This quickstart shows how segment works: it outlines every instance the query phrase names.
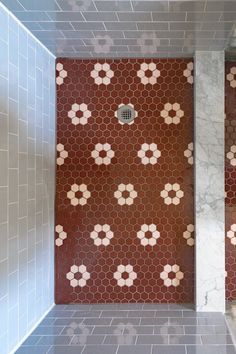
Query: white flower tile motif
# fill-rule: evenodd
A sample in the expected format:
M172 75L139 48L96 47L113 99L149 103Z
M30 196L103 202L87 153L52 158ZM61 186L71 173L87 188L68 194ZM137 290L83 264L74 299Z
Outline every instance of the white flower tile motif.
M70 273L69 271L66 275L66 277L70 282L70 286L74 288L78 287L76 286L84 287L89 279L90 279L90 274L91 273L87 272L87 269L85 265L76 266L78 265L72 265L70 268ZM78 279L75 277L77 273L80 273L80 279Z
M168 339L170 332L171 334L171 344L175 344L178 345L180 341L179 342L180 334L182 337L183 333L183 330L181 326L179 326L179 324L178 319L174 320L172 317L171 322L171 326L168 319L165 320L167 321L163 323L160 327L160 335L164 336L163 337L163 344L167 344L167 346L169 342Z
M91 112L88 108L88 107L85 103L79 104L75 103L71 106L71 110L68 113L68 117L71 118L72 124L76 125L80 124L83 125L87 124L88 120L91 116Z
M56 224L55 230L58 236L58 238L56 238L55 242L56 246L60 247L61 246L63 245L63 241L67 238L67 234L64 230L62 225L58 224L57 226Z
M133 270L133 266L129 264L127 265L126 266L121 264L117 267L117 271L114 274L114 279L118 280L117 281L117 285L121 287L125 286L129 287L132 286L134 281L137 277L137 273Z
M187 82L191 84L193 84L193 62L189 62L187 65L187 68L183 71L183 75L187 78Z
M120 345L131 345L135 344L137 331L132 323L128 322L127 323L119 322L117 326L113 332L117 339L117 344Z
M64 82L64 80L67 76L67 71L63 69L63 64L59 63L58 62L56 66L56 71L58 72L58 76L57 76L56 81L57 85L61 86Z
M226 77L227 79L230 83L230 85L232 88L236 88L236 67L231 67L230 69L230 73L228 73Z
M227 233L227 237L229 238L232 245L236 246L236 224L232 224L229 231Z
M80 185L74 184L71 186L71 190L67 192L67 198L71 200L70 201L71 205L76 206L79 204L82 206L83 206L88 203L87 202L91 195L90 191L87 189L87 185L83 184Z
M186 239L187 245L192 246L194 245L194 237L193 239L194 226L193 224L189 224L188 226L187 224L187 229L183 234L183 238Z
M114 151L112 149L110 144L107 143L103 144L99 143L95 145L95 149L91 152L91 156L94 158L95 162L97 165L101 165L103 164L108 165L110 164L112 159L115 155Z
M85 11L90 7L92 0L67 0L68 4L69 5L70 5L72 11Z
M75 322L71 322L67 327L66 331L66 335L70 337L70 344L79 345L83 346L86 345L88 336L91 332L91 331L87 326L82 323L80 323L73 321Z
M161 117L163 117L166 124L178 124L180 123L180 119L184 116L184 111L180 109L180 105L178 103L170 104L172 103L167 103L164 105L164 109L161 112Z
M119 184L121 185L118 185L118 189L119 190L115 191L114 196L117 200L119 205L131 205L134 203L134 199L137 197L137 193L134 189L134 186L131 184L126 184L128 185L123 184Z
M94 78L95 83L98 85L104 84L105 85L109 85L111 81L111 79L114 75L114 73L111 69L109 64L107 63L102 64L98 63L97 62L94 66L94 70L91 71L91 77Z
M159 230L158 232L155 224L149 224L151 225L145 224L144 223L141 227L140 231L137 232L137 236L140 241L141 245L145 246L150 245L150 246L154 246L157 244L157 240L160 236Z
M65 150L64 145L59 143L58 145L57 143L57 152L59 153L59 157L57 157L57 165L62 165L64 164L64 160L68 157L68 152Z
M149 144L145 143L141 145L141 149L138 152L138 156L141 160L142 164L146 165L149 164L153 165L157 163L158 158L161 156L161 152L158 149L156 144L155 143Z
M90 238L95 242L93 243L97 246L99 246L104 245L102 246L107 246L111 243L110 242L114 235L110 228L110 225L106 224L103 225L97 224L94 226L94 230L90 233Z
M143 54L156 53L158 50L159 45L160 47L160 39L158 38L157 37L155 32L151 32L147 33L143 33L140 38L137 39L137 45L140 46L141 51Z
M184 151L184 155L187 159L189 164L192 165L193 165L193 142L192 142L188 144L188 148Z
M157 67L155 63L146 64L148 63L142 63L140 66L140 70L138 70L137 75L141 80L141 83L145 85L148 84L149 84L153 85L157 83L157 78L160 77L160 72L157 68Z
M111 45L112 47L114 43L114 41L111 37L107 35L103 36L101 35L97 35L96 37L91 39L91 44L92 46L93 44L95 53L99 54L103 54L110 53L111 49Z
M172 204L176 205L180 204L180 199L184 196L184 192L180 189L180 185L178 183L172 184L168 183L166 184L165 185L164 190L162 190L160 194L163 199L164 199L164 203L168 205Z
M236 166L236 145L232 145L229 152L227 153L227 157L230 161L230 163L232 166Z
M184 276L183 272L180 271L180 267L179 266L175 264L171 266L171 265L168 264L164 266L164 269L162 273L161 271L160 278L164 281L164 285L167 287L173 286L176 287L180 285L180 281L184 278ZM173 277L170 277L170 274L173 273Z
M130 121L132 122L126 123L125 123L119 120L118 117L118 111L115 111L115 116L118 120L118 122L122 125L126 124L131 125L134 123L134 120ZM126 105L128 106L129 106L133 109L134 109L134 105L130 103ZM119 105L118 108L123 107L121 106L125 106L125 103L124 105L123 103ZM135 113L135 118L137 118L138 114L136 110Z

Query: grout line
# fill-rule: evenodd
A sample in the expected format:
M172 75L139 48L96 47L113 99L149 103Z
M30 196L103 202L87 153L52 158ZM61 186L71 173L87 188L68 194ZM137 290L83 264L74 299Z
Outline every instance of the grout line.
M50 352L51 348L53 348L52 344L50 347L49 345L49 348L46 353L47 354Z

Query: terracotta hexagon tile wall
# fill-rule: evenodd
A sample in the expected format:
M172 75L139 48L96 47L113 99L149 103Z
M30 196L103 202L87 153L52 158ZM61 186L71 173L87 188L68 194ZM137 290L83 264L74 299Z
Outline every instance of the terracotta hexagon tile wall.
M57 166L56 223L59 227L56 232L56 303L141 302L193 302L194 273L193 218L193 167L192 163L193 145L193 87L187 78L192 76L192 59L177 59L145 60L141 59L105 60L80 60L58 59L67 75L62 84L57 85L57 143L59 147L58 158L62 157ZM135 117L131 124L123 123L118 119L117 110L124 104L135 110ZM61 240L60 233L66 231L67 239ZM61 151L67 151L66 155L61 156Z
M226 282L226 300L236 300L236 241L235 235L236 227L235 225L236 221L236 162L236 96L236 62L226 62L225 71L225 145L225 189L226 195L225 202L226 224L225 234L226 256L226 269L227 273Z

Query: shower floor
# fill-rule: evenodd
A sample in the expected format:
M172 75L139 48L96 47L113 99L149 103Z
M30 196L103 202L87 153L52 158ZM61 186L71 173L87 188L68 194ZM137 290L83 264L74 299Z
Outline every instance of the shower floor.
M132 354L232 354L236 353L224 316L219 313L195 313L192 305L166 304L105 304L83 305L76 304L72 305L56 305L17 351L17 354Z

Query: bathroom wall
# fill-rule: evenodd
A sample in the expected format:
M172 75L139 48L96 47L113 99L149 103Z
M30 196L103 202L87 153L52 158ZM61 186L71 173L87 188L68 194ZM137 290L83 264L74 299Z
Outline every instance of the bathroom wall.
M236 300L236 261L235 263L236 255L236 185L235 181L236 175L236 62L226 62L225 73L225 111L226 115L225 118L225 185L226 197L225 202L226 224L226 238L225 242L226 246L226 269L227 273L226 282L226 298L229 300Z
M0 245L0 354L10 353L29 332L54 302L54 248L53 244L54 226L54 195L55 175L54 171L55 159L55 58L38 43L1 5L0 8L0 119Z
M102 61L57 59L57 160L56 225L55 241L56 253L56 303L78 302L83 303L116 302L193 302L194 265L193 184L193 68L192 59L170 59L150 60L136 59ZM123 104L133 106L135 111L135 117L132 124L121 124L117 118L117 108Z

